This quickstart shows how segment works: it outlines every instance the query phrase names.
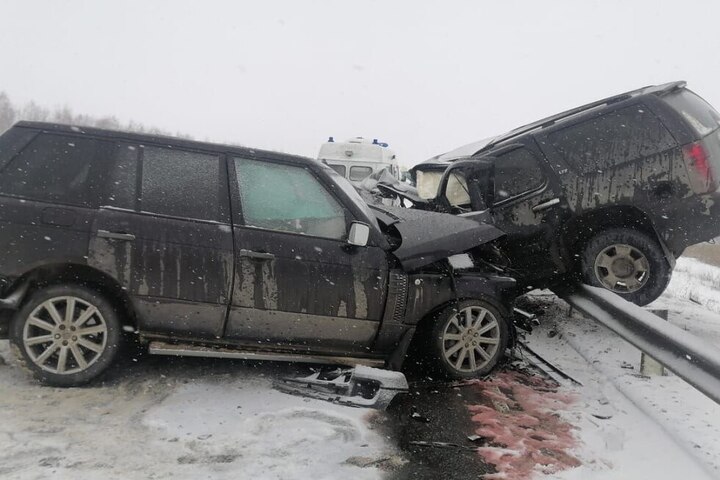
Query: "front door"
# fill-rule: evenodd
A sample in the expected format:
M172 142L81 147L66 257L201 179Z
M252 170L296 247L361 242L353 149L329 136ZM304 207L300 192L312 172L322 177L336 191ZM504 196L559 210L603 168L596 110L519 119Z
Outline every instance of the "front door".
M569 218L569 211L565 202L551 176L546 175L543 165L535 152L525 146L518 146L497 154L494 164L492 187L492 213L495 225L507 234L503 242L507 253L512 261L513 267L519 279L530 281L539 278L546 278L563 272L565 267L561 232L564 222Z
M386 298L387 261L385 252L377 246L353 247L346 243L348 225L353 220L348 212L315 172L304 165L240 158L234 158L230 164L234 190L233 208L236 260L236 275L226 334L228 338L249 341L254 345L275 346L291 346L311 351L365 351L372 343L378 330Z

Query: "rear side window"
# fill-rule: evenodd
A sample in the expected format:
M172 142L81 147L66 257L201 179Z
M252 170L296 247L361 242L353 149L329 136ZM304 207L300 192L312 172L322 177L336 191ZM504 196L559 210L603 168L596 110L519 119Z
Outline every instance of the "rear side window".
M538 188L543 185L545 181L540 164L534 155L528 150L524 148L519 148L498 156L495 162L494 179L494 201L498 202Z
M98 144L94 139L47 134L40 134L6 165L0 177L0 190L4 193L40 201L83 206L91 206L93 196L98 190L97 181L90 175Z
M658 118L643 105L639 104L621 109L549 134L548 138L557 151L564 157L568 164L583 173L600 172L608 168L665 151L677 145L671 134Z
M353 181L360 181L372 174L372 168L364 166L352 166L350 169L349 179Z
M144 211L172 216L205 220L218 220L220 216L219 209L220 179L219 156L155 147L145 147L143 151L141 193L141 210Z
M706 135L717 129L720 125L720 116L714 108L700 97L687 89L681 89L662 98L681 115L701 137Z
M302 167L236 158L235 163L244 224L249 226L334 239L343 239L346 233L346 225L344 209L310 171Z

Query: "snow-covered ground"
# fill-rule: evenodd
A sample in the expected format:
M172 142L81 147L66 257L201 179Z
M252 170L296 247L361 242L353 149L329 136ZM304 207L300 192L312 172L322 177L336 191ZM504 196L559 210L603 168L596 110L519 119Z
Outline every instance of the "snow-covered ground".
M283 394L271 388L271 380L301 371L289 365L256 364L198 359L154 358L122 366L107 383L98 387L59 389L38 386L21 371L9 365L0 365L0 479L122 479L141 478L164 479L335 479L339 478L378 479L383 472L374 462L385 465L394 452L381 435L372 430L369 418L374 412ZM10 358L6 342L0 342L0 355Z
M647 377L640 375L640 352L607 329L571 311L567 305L553 297L538 297L536 301L546 304L548 309L541 326L528 338L528 342L538 353L582 383L582 387L565 387L578 393L581 399L572 414L581 445L577 454L583 461L582 467L562 473L559 478L576 479L601 478L643 478L664 479L689 478L720 478L720 406L715 403L674 375ZM648 308L669 310L669 321L720 346L720 269L694 260L681 258L666 293Z

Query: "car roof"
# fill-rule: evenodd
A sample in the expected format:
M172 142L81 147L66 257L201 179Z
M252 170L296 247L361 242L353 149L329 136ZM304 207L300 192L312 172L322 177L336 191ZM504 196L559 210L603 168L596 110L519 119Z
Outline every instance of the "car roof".
M554 125L582 113L595 108L612 104L642 95L654 94L657 95L669 92L686 86L686 81L676 81L660 85L647 86L592 102L536 121L496 137L479 151L486 151L501 143L529 132Z
M489 151L500 144L534 131L554 125L591 110L639 96L652 94L661 95L685 87L686 81L676 81L664 84L648 86L612 96L565 111L539 120L494 137L469 144L459 148L431 158L416 165L412 170L421 165L425 166L448 165L457 160ZM470 151L475 147L475 151Z
M314 159L308 157L240 146L207 142L203 142L176 137L149 133L140 133L125 131L104 129L92 127L45 122L20 121L13 126L23 128L29 128L56 133L66 133L76 135L88 135L108 139L141 143L150 143L194 150L218 152L270 159L288 160L304 164L311 163L316 165L321 163Z

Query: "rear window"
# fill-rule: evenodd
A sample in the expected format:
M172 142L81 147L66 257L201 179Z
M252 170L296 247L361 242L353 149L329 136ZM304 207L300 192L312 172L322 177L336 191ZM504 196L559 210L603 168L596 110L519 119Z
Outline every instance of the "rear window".
M99 190L97 181L91 174L98 142L92 139L48 134L40 134L7 164L0 175L0 190L4 193L34 200L73 205L91 206L94 192Z
M684 119L690 124L697 134L703 137L715 130L720 126L720 116L714 108L699 96L686 89L682 89L677 92L672 93L662 98L673 108L679 112Z
M350 169L349 179L353 181L358 181L362 180L371 175L373 171L371 167L361 166L352 166Z
M665 151L676 146L676 142L668 130L654 114L642 104L638 103L548 134L548 138L553 146L565 159L570 166L583 173L601 172L612 167Z

